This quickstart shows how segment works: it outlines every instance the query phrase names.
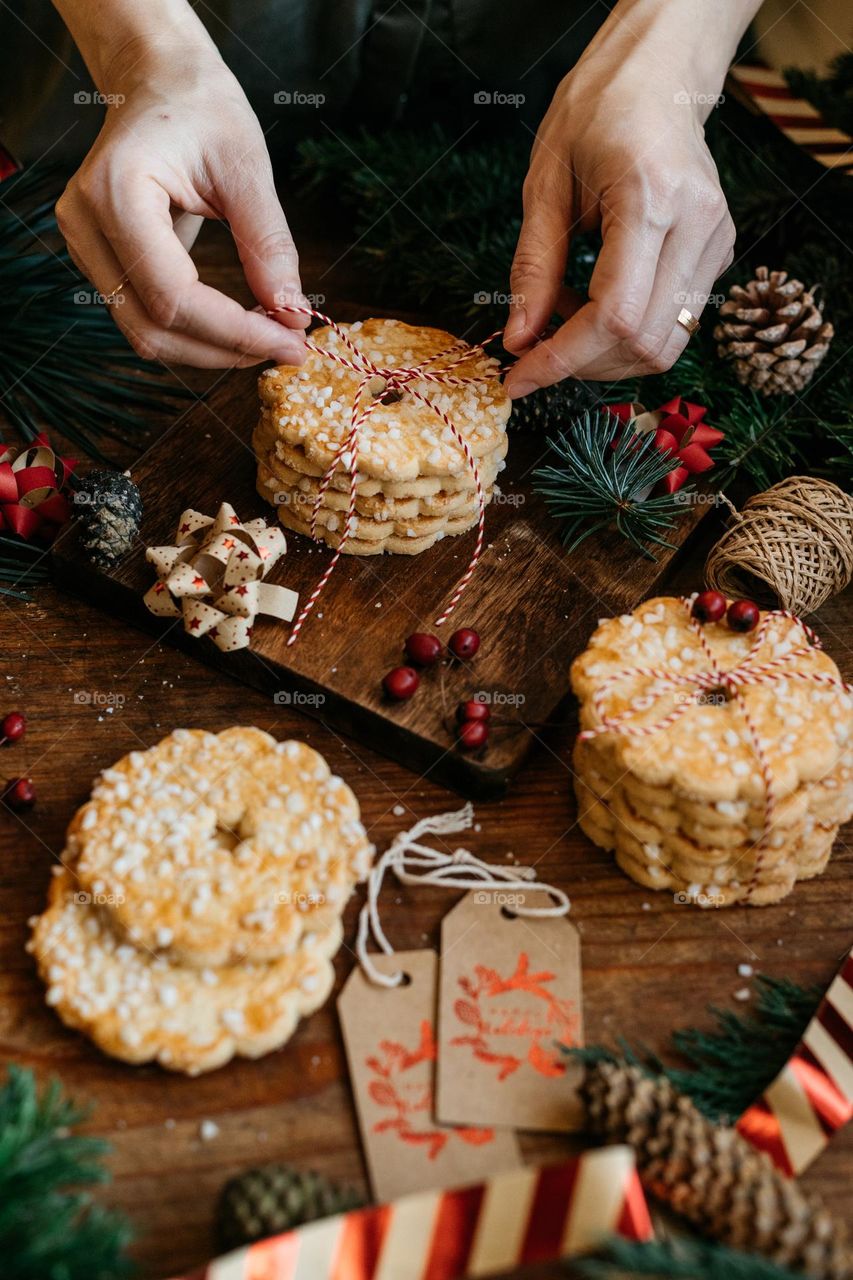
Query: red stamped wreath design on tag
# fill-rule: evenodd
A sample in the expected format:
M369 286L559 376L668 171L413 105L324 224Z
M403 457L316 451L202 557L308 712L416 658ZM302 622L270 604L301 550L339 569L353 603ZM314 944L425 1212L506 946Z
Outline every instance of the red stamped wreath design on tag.
M557 974L546 971L530 973L528 954L521 952L514 972L505 979L493 968L476 964L473 978L461 977L458 984L466 995L453 1003L457 1020L472 1029L469 1033L451 1039L451 1046L468 1046L476 1059L497 1069L497 1081L504 1081L515 1073L525 1062L543 1077L559 1077L565 1075L566 1067L558 1046L576 1044L579 1027L579 1018L573 1002L558 997L548 986L555 981ZM527 1043L526 1053L519 1044L519 1053L500 1051L500 1040L505 1037ZM519 1003L502 1000L507 994L528 997Z
M437 1048L432 1025L428 1020L422 1020L420 1029L421 1039L416 1049L410 1050L398 1042L386 1040L380 1042L378 1055L367 1057L366 1065L376 1078L368 1084L368 1095L379 1107L387 1109L391 1114L373 1124L373 1133L394 1132L403 1143L423 1147L429 1160L435 1160L453 1136L471 1145L484 1145L494 1140L494 1130L490 1128L458 1127L437 1128L432 1124L433 1100L432 1072L428 1065L437 1061ZM423 1069L427 1066L426 1079Z

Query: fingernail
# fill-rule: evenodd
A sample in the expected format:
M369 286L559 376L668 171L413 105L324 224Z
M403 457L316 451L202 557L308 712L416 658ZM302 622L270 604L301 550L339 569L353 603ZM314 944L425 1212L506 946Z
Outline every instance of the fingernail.
M510 380L509 378L505 384L505 389L512 399L521 398L529 394L537 389L537 384L531 380Z

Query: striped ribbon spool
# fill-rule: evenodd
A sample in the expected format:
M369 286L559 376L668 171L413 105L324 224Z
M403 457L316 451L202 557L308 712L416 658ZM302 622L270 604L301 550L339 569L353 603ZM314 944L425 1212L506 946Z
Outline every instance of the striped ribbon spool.
M294 644L335 568L350 537L355 516L358 476L358 459L361 428L388 394L407 392L434 412L449 430L462 452L473 479L478 501L477 539L469 564L457 584L448 605L434 623L440 627L451 615L477 567L482 551L485 527L485 498L477 463L468 445L447 413L412 385L417 380L448 386L472 385L482 381L479 377L454 375L451 370L485 348L503 332L498 330L480 343L472 344L458 341L413 366L386 369L376 365L336 322L313 308L286 304L269 313L273 317L283 311L315 318L333 330L351 354L350 358L321 346L307 338L305 344L310 351L360 375L351 409L349 431L337 450L321 481L312 511L311 536L316 537L316 525L323 498L338 466L343 462L350 473L349 502L340 541L329 564L299 614L287 642L288 646ZM383 387L367 404L362 405L364 393L375 379L381 380ZM441 369L428 368L439 360L446 361Z
M817 109L810 103L795 96L784 77L778 72L763 66L737 63L730 68L729 77L732 90L770 119L788 139L802 148L819 164L847 175L853 174L853 138L842 131L827 124Z
M824 1149L833 1135L853 1117L853 952L852 948L840 971L831 985L792 1056L782 1071L756 1102L750 1106L737 1123L737 1129L752 1145L768 1154L780 1171L790 1177L800 1174Z
M765 801L763 829L746 898L748 902L756 887L762 866L762 851L772 831L776 797L772 770L757 727L742 696L743 688L752 685L772 684L776 680L795 680L834 687L848 693L853 692L853 686L832 675L815 672L805 673L790 669L790 662L822 646L816 632L786 609L766 612L744 661L725 671L718 665L700 624L692 615L692 597L680 599L708 664L706 670L681 674L662 667L629 666L608 677L594 692L593 705L600 724L579 733L579 740L588 740L610 732L637 737L651 737L676 722L707 693L721 689L736 703L745 721L762 777ZM806 643L791 649L777 658L762 662L755 660L771 620L780 617L790 619L801 627ZM634 697L624 712L609 716L604 707L607 696L619 681L639 677L654 682L654 692ZM679 689L688 691L680 703L670 712L651 724L632 724L632 716L651 707L656 697Z
M649 1213L630 1147L612 1146L554 1165L508 1171L482 1183L456 1189L418 1193L387 1204L325 1219L226 1255L182 1280L457 1280L498 1274L522 1265L558 1259L588 1250L614 1233L633 1240L649 1240L653 1234Z

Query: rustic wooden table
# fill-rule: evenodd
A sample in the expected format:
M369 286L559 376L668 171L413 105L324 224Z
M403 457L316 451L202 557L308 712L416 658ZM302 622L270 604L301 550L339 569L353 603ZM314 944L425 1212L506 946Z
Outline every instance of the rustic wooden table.
M30 720L25 741L1 756L6 775L30 773L38 786L39 804L21 819L0 812L0 1057L60 1078L69 1091L95 1108L86 1128L111 1140L113 1183L103 1197L133 1218L143 1280L162 1280L211 1256L214 1201L225 1178L254 1163L283 1158L363 1185L364 1169L333 1000L301 1028L286 1049L257 1062L239 1062L196 1080L116 1063L64 1028L47 1007L25 947L28 917L42 908L50 870L62 851L64 829L98 771L129 750L152 744L177 725L218 730L235 723L253 723L280 737L301 736L323 753L359 795L368 831L379 848L417 818L457 806L458 798L287 707L283 707L49 585L29 604L0 600L3 712L20 708ZM505 801L479 807L475 850L485 858L504 858L509 849L569 892L582 938L586 1031L591 1044L623 1035L662 1051L674 1027L709 1022L708 1002L735 1008L734 992L746 985L736 967L746 961L758 972L827 984L853 939L853 853L849 836L839 841L828 871L773 908L704 912L676 905L669 894L654 895L631 882L577 830L569 767L572 724L545 735ZM400 908L387 914L389 939L400 948L435 945L447 898L432 890L393 893ZM853 1126L839 1135L804 1178L841 1216L852 1217ZM346 262L324 279L325 265L337 255L315 234L302 254L305 288L325 291L329 301L371 301ZM824 607L817 621L825 642L848 678L853 677L853 592ZM240 278L222 235L206 237L199 255L205 278L240 293ZM674 588L697 583L704 551L694 542L672 580ZM566 1140L530 1138L523 1143L529 1158L568 1151ZM338 957L339 984L351 969L352 952L346 945ZM352 944L358 897L346 912L347 942ZM215 1120L219 1133L205 1142L199 1132L203 1120ZM197 388L207 379L180 371Z

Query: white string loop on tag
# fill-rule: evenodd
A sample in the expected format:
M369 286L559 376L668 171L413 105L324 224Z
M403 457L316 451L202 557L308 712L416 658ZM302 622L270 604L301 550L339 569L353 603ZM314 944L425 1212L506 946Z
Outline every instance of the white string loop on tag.
M552 904L537 906L513 905L513 912L519 916L549 918L564 916L570 911L570 900L562 890L536 880L536 869L522 866L504 867L484 862L466 849L460 847L450 854L419 843L422 836L454 834L472 827L474 816L473 806L467 802L460 810L422 819L409 830L398 834L373 866L367 881L367 899L359 915L355 954L365 974L375 984L391 988L403 982L404 973L384 973L373 964L368 946L372 938L382 953L390 956L395 953L385 934L380 920L378 900L386 872L391 871L400 883L407 885L427 885L466 890L501 891L509 886L530 887L535 880L535 888L549 896Z

